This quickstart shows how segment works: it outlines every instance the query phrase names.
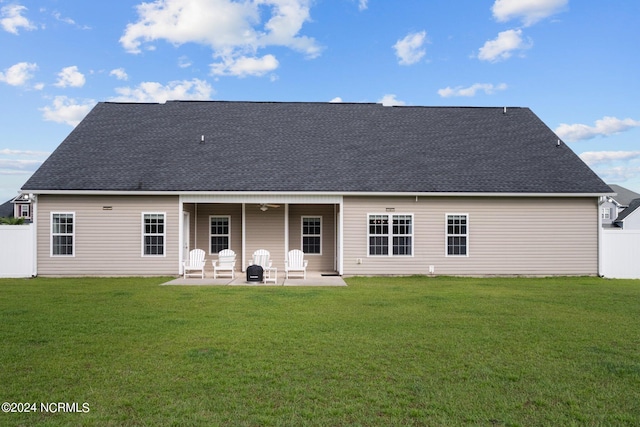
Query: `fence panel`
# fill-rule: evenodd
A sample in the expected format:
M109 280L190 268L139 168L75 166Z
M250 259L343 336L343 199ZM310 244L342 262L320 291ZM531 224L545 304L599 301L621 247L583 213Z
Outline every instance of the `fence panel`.
M33 260L34 255L33 244L33 224L27 225L0 225L0 277L9 278L18 278L31 277L34 271Z
M602 265L603 270L601 274L605 277L614 278L621 278L640 279L640 230L603 230L602 253L603 260Z

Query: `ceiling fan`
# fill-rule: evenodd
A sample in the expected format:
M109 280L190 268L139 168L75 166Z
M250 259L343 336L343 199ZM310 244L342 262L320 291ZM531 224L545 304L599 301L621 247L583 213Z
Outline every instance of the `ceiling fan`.
M262 203L264 204L260 204L260 210L264 212L268 210L270 208L279 208L280 206L281 205L274 204L270 204Z

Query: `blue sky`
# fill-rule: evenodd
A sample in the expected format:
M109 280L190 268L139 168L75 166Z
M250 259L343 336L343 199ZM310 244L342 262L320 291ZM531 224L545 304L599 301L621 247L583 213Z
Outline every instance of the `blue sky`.
M0 201L8 200L96 103L102 101L162 102L171 99L342 102L381 102L387 104L438 106L517 106L530 108L606 181L640 191L640 1L636 0L428 0L197 0L116 1L0 0Z

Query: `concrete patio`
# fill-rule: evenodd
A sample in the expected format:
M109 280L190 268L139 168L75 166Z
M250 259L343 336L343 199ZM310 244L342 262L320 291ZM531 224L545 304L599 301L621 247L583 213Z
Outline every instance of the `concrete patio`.
M235 274L235 279L227 278L219 278L215 279L207 276L203 279L191 277L187 278L180 277L165 283L163 285L212 286L256 286L260 287L269 286L308 286L312 287L316 286L320 287L333 286L347 286L342 277L330 274L324 275L318 272L308 272L306 278L298 277L292 277L285 279L285 274L279 274L275 283L271 281L267 283L257 282L247 282L245 273L240 272Z

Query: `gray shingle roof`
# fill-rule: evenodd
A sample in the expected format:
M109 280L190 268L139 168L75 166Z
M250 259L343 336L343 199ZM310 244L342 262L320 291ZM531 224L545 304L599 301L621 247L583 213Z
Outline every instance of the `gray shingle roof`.
M637 199L635 198L640 198L640 194L639 194L619 185L611 184L610 183L610 187L617 195L612 197L616 202L623 206L629 206L632 200Z
M419 107L384 107L378 104L221 102L217 101L170 101L165 104L99 103L25 184L22 190L230 191L393 192L568 193L610 193L611 189L563 143L557 146L558 137L528 108L503 108Z
M629 217L628 216L639 208L640 208L640 198L638 198L630 201L628 207L622 211L614 221L614 223L616 223L623 222L625 218Z

